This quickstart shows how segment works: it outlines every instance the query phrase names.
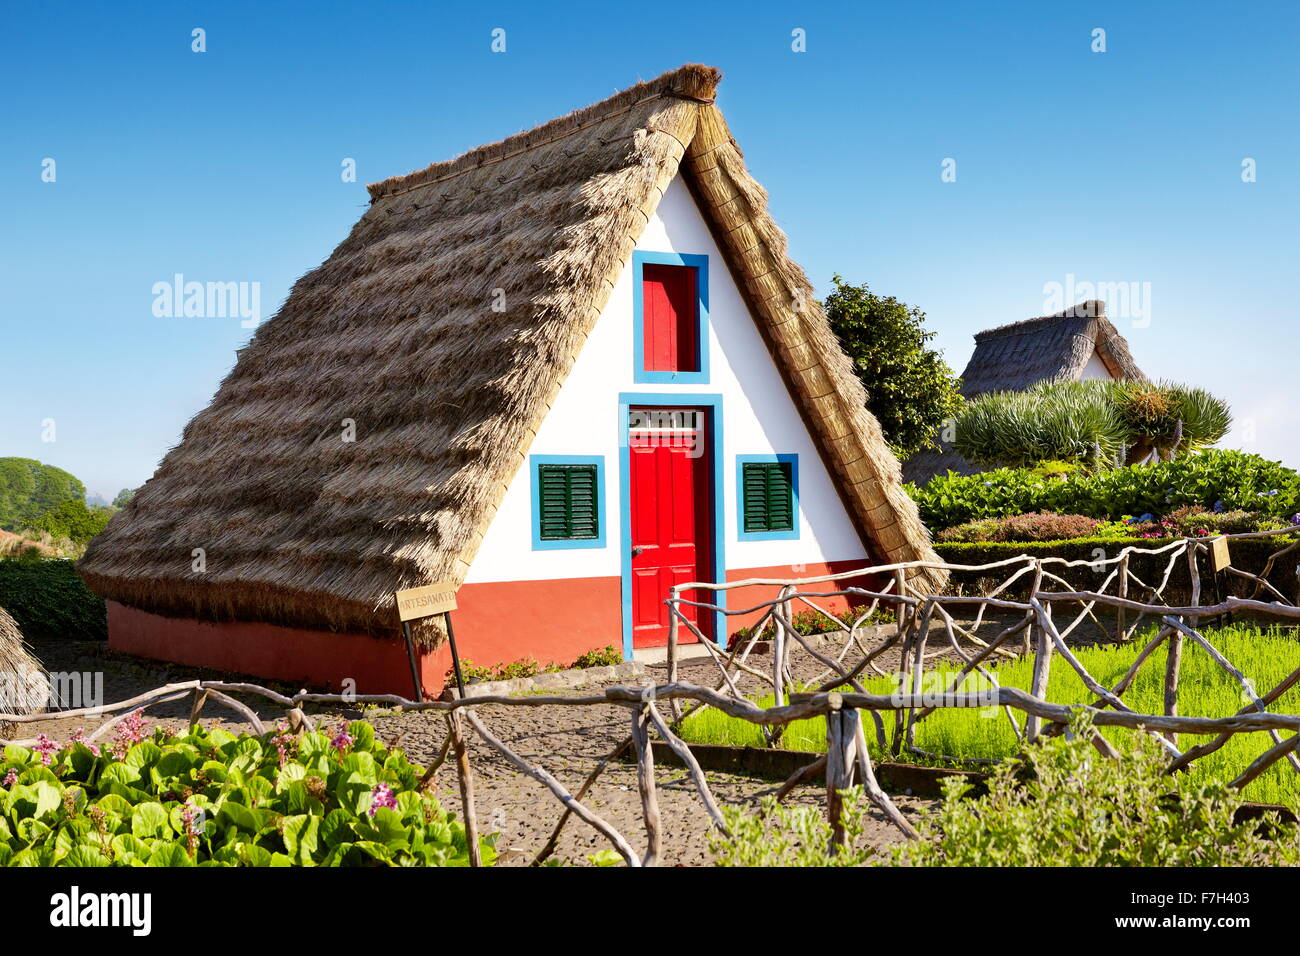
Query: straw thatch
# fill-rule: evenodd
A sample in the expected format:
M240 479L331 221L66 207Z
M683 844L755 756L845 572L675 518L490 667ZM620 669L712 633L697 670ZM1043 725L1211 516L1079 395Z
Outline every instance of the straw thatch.
M440 580L462 580L503 495L665 189L679 170L697 198L837 479L845 501L875 557L903 560L932 557L925 530L899 483L898 468L801 270L786 256L786 240L767 212L766 194L748 173L713 99L720 74L710 67L689 65L557 120L415 173L371 185L371 207L325 263L298 281L280 312L261 327L208 407L195 417L155 475L91 545L79 568L90 587L106 598L162 614L210 619L247 619L339 630L392 633L392 590ZM196 547L206 551L206 572L191 570ZM356 442L341 441L344 419L355 421ZM503 295L505 312L490 308Z
M41 712L47 707L50 695L48 677L40 663L30 654L18 625L4 608L0 608L0 713L18 714ZM0 720L0 735L10 736L14 726Z
M1023 390L1041 382L1058 379L1079 380L1094 352L1114 379L1146 379L1131 355L1127 342L1105 315L1105 302L1090 300L1062 312L996 327L975 335L976 348L962 375L962 394L969 399L988 392ZM942 450L929 450L912 456L903 464L904 479L922 484L933 476L951 471L968 476L982 470L959 455L948 443L941 441Z

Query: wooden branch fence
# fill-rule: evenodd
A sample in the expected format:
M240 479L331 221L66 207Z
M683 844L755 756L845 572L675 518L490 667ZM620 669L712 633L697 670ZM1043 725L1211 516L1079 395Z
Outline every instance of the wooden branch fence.
M1266 579L1278 559L1297 550L1291 543L1271 557L1260 575L1231 568L1232 577L1246 581L1251 593L1202 604L1201 556L1209 540L1187 538L1153 549L1129 548L1094 561L1023 556L982 565L913 562L878 566L804 579L756 579L727 583L689 582L673 588L665 602L670 615L666 682L643 686L614 686L579 696L490 696L420 702L396 695L283 694L253 683L197 680L169 684L114 704L36 714L0 714L0 725L112 715L84 739L96 742L134 711L190 697L192 726L209 703L225 707L262 735L267 729L255 710L232 695L253 695L285 708L291 731L314 729L305 705L384 705L406 711L441 713L448 726L446 742L419 784L427 788L450 755L455 761L472 865L479 865L473 771L464 737L466 726L490 749L551 792L564 810L533 866L552 855L565 824L574 815L606 838L628 866L651 866L663 860L663 829L657 797L652 732L680 759L713 826L726 833L725 817L691 748L676 734L682 719L707 706L758 726L771 747L793 721L825 717L827 753L795 773L775 791L781 800L799 784L823 777L833 840L843 840L840 793L856 783L908 840L918 834L876 780L863 721L869 717L881 751L972 763L916 747L916 725L941 707L998 707L1022 744L1065 729L1080 705L1060 705L1044 699L1054 659L1074 670L1095 699L1089 706L1095 727L1121 727L1152 735L1170 756L1167 773L1181 772L1240 733L1267 733L1272 743L1231 782L1239 789L1281 760L1300 773L1300 716L1266 709L1300 681L1300 666L1262 695L1201 631L1204 621L1238 613L1300 623L1300 608ZM595 766L576 793L493 734L476 711L483 707L610 706L629 711L629 735ZM1227 718L1184 715L1178 709L1182 650L1189 641L1241 685L1247 705ZM583 801L604 769L630 751L634 752L646 845L639 854L627 837ZM1067 639L1089 620L1107 643L1132 641L1144 619L1158 626L1127 672L1112 688L1099 683L1075 656ZM797 605L826 614L820 600L848 598L859 610L838 651L824 649L794 629L792 609ZM922 567L1008 575L982 595L920 593L909 584L908 571ZM1166 649L1162 714L1136 713L1122 698L1162 644ZM683 629L705 648L720 674L712 688L679 679ZM744 640L728 650L713 643L695 621L714 612L726 618L761 615ZM1032 654L1031 690L999 686L985 663ZM775 598L737 609L682 595L739 591L746 587L777 591ZM937 694L926 686L926 663L941 655L962 665ZM1191 603L1180 607L1160 603L1178 566L1186 569ZM1134 554L1164 559L1164 571L1154 587L1132 571ZM1105 576L1096 590L1077 590L1061 574L1085 566ZM814 679L797 685L791 667L791 653L804 653L822 669ZM885 606L894 610L893 628L870 639L863 630L874 613ZM868 672L897 679L896 693L869 694L860 679ZM761 708L740 690L744 676L754 679L775 703ZM975 693L960 688L971 673L983 675L987 685ZM891 650L897 653L898 671L891 675L876 662ZM1105 756L1117 756L1113 746L1098 732L1091 742ZM1180 751L1179 734L1213 738ZM1074 617L1058 626L1053 612L1068 608ZM753 662L760 645L768 652L767 667ZM1022 580L1027 594L1018 600L1008 596ZM888 714L895 724L892 744L884 731ZM1144 602L1128 597L1134 587L1148 595ZM1099 607L1113 611L1113 623L1101 620ZM978 633L986 625L997 630L987 640ZM874 588L843 582L884 581ZM1286 531L1231 536L1264 537Z

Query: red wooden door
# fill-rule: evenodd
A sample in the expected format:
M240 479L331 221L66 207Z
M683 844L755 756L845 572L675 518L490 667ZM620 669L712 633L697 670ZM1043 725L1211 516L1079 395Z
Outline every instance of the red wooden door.
M666 645L670 615L664 603L672 586L689 581L712 581L712 522L711 463L705 431L708 424L704 410L664 410L632 409L632 424L651 423L678 425L684 420L695 427L632 427L629 431L630 470L632 626L634 648ZM713 615L683 605L684 616L694 622L706 636L712 636ZM687 600L712 601L712 591L684 592ZM679 626L679 641L684 643L698 640L688 627Z

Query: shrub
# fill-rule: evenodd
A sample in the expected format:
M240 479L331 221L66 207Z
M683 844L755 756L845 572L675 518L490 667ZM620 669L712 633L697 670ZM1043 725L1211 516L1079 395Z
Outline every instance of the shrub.
M867 407L879 422L886 440L900 459L924 449L938 447L935 440L942 424L961 407L960 382L938 352L927 345L936 333L924 330L925 313L892 297L877 296L864 285L853 286L834 275L835 288L823 303L829 323L867 392Z
M907 486L917 502L923 521L934 531L982 518L994 518L1039 511L1077 514L1099 519L1117 520L1126 515L1162 515L1186 505L1221 511L1252 510L1287 520L1300 510L1300 473L1254 454L1231 450L1208 450L1172 461L1118 468L1095 474L1075 472L1058 479L1045 479L1027 469L1000 469L967 476L950 474L933 478L923 489Z
M1045 460L1063 461L1099 470L1154 458L1167 461L1219 441L1232 425L1228 405L1204 390L1166 382L1062 381L1042 382L1026 390L989 393L974 398L956 415L953 447L972 462L991 467L1026 467Z
M620 648L613 645L608 645L601 649L589 651L579 656L571 666L575 669L583 669L595 667L618 665L623 662L623 654Z
M1116 760L1101 757L1088 742L1093 732L1089 714L1080 709L1071 727L1073 737L1046 738L1026 749L1024 767L1008 761L997 766L990 779L986 796L967 798L971 783L959 777L946 778L943 804L935 816L920 821L921 840L893 849L893 862L911 866L1161 866L1273 866L1300 862L1295 825L1282 824L1275 815L1261 821L1233 822L1243 797L1224 782L1163 773L1168 758L1150 736L1137 736ZM1270 830L1271 840L1260 835L1260 829Z
M75 570L72 562L67 560L37 560L8 559L0 561L0 602L18 622L26 637L50 637L81 640L105 640L107 636L106 606L104 600L90 592Z
M855 623L865 613L863 608L850 607L836 614L827 614L810 608L804 611L793 614L790 622L793 629L802 636L807 636L844 630ZM891 608L878 607L864 623L884 623L895 619ZM734 647L754 634L753 626L739 628L732 634L730 647Z
M1094 562L1101 558L1114 558L1124 547L1157 548L1171 539L1141 539L1128 532L1123 536L1098 536L1051 542L944 542L935 544L935 552L946 562L964 565L988 564L1023 555L1035 557L1058 557L1073 561ZM1269 557L1290 543L1291 535L1270 538L1235 540L1230 545L1233 567L1259 575ZM1095 589L1114 568L1114 563L1099 569L1090 563L1066 569L1059 565L1048 565L1048 571L1067 580L1076 589ZM951 587L969 593L982 593L1008 576L1010 569L999 569L992 572L954 571L951 576ZM1169 554L1153 555L1137 552L1130 556L1130 571L1149 585L1159 585L1169 561ZM1294 595L1297 587L1294 560L1276 562L1267 580L1285 594ZM1179 559L1164 593L1166 603L1175 604L1188 597L1188 575L1185 562ZM1224 575L1219 582L1225 594L1249 595L1254 587L1253 582ZM1206 588L1214 587L1207 561L1202 557L1202 581ZM1027 574L1006 596L1023 595L1028 579ZM1130 588L1130 597L1137 599L1147 595L1135 585ZM1210 590L1202 594L1203 599L1211 598L1214 592Z
M829 826L818 807L787 808L767 797L757 814L730 807L723 810L731 837L712 831L708 843L719 866L846 866L868 864L1001 867L1014 866L1294 866L1300 859L1296 828L1273 817L1236 824L1234 820L1242 795L1222 782L1162 774L1167 760L1159 746L1143 735L1117 759L1102 758L1088 741L1093 731L1087 711L1079 710L1068 737L1044 738L1026 749L1024 762L1004 761L992 772L986 796L970 797L971 782L956 776L946 778L942 806L919 822L920 840L891 847L886 856L863 844L865 800L859 787L844 792L846 846L833 854Z
M416 790L420 772L399 750L383 746L368 723L354 721L334 734L235 736L216 728L196 728L180 736L158 731L145 738L138 713L119 726L117 741L101 750L74 740L62 748L43 739L34 749L8 745L0 762L0 865L21 866L313 866L467 866L467 843L463 827L428 794ZM492 858L494 837L482 840L485 862Z
M1096 532L1099 522L1086 516L1045 512L1037 512L998 519L984 519L945 530L936 537L936 541L1050 541L1091 536Z
M33 524L36 530L47 533L54 538L66 538L78 544L84 545L105 529L112 512L105 508L88 508L84 502L78 499L65 501L39 517Z

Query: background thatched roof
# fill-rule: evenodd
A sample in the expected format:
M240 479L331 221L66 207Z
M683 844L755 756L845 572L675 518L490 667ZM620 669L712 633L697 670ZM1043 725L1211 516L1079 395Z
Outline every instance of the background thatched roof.
M39 712L47 707L49 699L48 679L41 664L29 653L18 625L4 608L0 608L0 713L17 714ZM0 722L0 733L9 734L11 726Z
M1105 302L1091 299L1063 312L1013 323L980 332L975 336L976 348L962 376L962 394L969 399L991 391L1019 391L1041 382L1056 379L1078 380L1095 351L1114 378L1140 380L1146 377L1132 358L1127 342L1105 315ZM910 457L903 465L904 480L924 484L930 477L950 471L965 475L981 471L941 440L942 451L929 450Z
M195 417L154 476L93 542L78 569L97 594L156 613L386 633L393 627L391 591L441 579L462 580L501 498L664 191L679 169L699 201L798 402L802 405L858 527L879 559L933 559L925 530L899 484L898 468L802 271L786 255L786 239L767 213L765 192L751 177L712 100L720 75L713 68L690 65L629 89L603 102L447 162L370 186L372 206L325 263L296 282L283 308L260 328L209 406ZM191 570L196 547L206 551L206 572ZM356 442L341 441L345 418L355 421ZM506 311L491 311L496 288L505 294Z

